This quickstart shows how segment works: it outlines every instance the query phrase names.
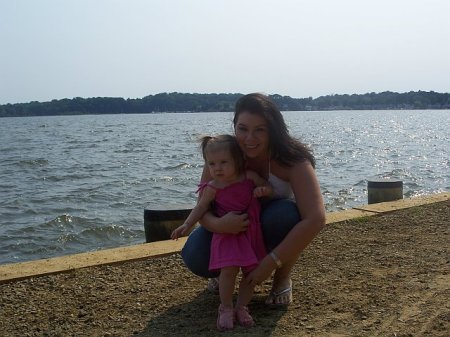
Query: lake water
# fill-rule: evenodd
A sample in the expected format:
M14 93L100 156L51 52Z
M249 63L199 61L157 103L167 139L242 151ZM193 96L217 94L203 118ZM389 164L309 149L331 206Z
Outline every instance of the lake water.
M161 114L0 118L0 263L16 262L145 242L143 216L144 208L193 204L196 197L194 192L202 169L202 159L198 149L197 138L203 134L232 133L232 113L169 113ZM405 197L449 191L449 136L450 110L416 111L356 111L288 112L284 114L292 134L313 147L317 160L317 172L328 212L367 203L367 180L375 178L391 178L403 180Z

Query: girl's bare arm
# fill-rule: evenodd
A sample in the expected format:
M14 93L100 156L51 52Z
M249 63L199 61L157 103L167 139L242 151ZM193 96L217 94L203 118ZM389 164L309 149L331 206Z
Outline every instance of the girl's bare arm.
M203 192L199 198L196 206L192 210L187 218L183 224L175 229L171 234L171 238L175 240L181 236L188 235L189 231L202 217L210 208L210 204L214 201L215 195L215 190L207 186L203 190Z
M270 183L265 179L260 176L260 175L253 171L248 170L246 173L247 177L253 181L257 187L254 190L254 197L271 197L273 193L273 189Z
M216 191L212 187L206 186L199 197L198 201L196 205L192 210L187 218L184 223L192 226L200 220L207 211L209 211L211 205L214 200Z

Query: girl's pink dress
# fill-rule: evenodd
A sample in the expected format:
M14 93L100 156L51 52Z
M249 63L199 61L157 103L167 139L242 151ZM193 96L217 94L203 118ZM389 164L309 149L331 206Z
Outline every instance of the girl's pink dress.
M243 273L248 273L257 266L259 261L264 258L266 254L259 217L260 215L260 206L258 200L253 197L254 183L251 179L245 178L244 180L232 184L224 188L218 188L208 184L203 184L200 188L200 190L208 186L216 190L214 208L216 215L220 217L231 211L239 213L248 213L249 225L247 231L236 234L228 234L214 233L212 238L209 270L217 270L229 266L235 266L242 267Z

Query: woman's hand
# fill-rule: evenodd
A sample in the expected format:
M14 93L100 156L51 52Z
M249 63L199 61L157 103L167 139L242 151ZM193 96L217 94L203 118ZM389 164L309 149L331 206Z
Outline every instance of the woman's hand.
M248 216L246 213L240 214L234 212L230 212L218 219L218 227L217 225L218 232L228 234L237 234L247 230L249 223Z
M247 275L243 280L244 284L249 284L247 285L255 286L260 284L265 280L269 278L274 270L276 269L276 265L272 258L268 255L267 255L254 270Z

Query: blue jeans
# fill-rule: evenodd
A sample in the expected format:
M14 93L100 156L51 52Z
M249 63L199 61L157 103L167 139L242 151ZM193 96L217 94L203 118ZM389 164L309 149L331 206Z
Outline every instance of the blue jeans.
M262 207L261 220L262 231L267 251L269 252L277 246L285 237L289 232L301 219L301 217L294 201L286 199L278 199L269 202ZM210 278L219 276L219 272L213 272L209 271L210 248L211 247L212 233L200 226L193 231L188 238L181 252L182 257L187 267L195 274L202 277Z

